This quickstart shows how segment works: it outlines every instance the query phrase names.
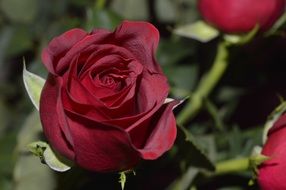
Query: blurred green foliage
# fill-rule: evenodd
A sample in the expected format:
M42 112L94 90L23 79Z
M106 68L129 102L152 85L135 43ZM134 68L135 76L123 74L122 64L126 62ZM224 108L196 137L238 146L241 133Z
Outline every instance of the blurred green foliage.
M206 43L202 43L175 35L171 32L175 27L191 23L199 19L195 0L60 0L0 0L0 175L0 190L28 190L41 189L45 190L120 189L117 174L100 174L82 170L76 167L65 173L56 173L40 163L39 159L29 154L26 145L33 141L43 139L39 119L25 91L22 80L23 56L26 60L28 70L43 77L47 74L41 62L40 56L42 48L54 37L71 28L79 27L89 31L95 27L114 29L123 19L138 20L147 20L157 26L161 34L161 38L157 58L169 80L171 87L171 96L175 98L184 98L192 93L198 84L202 76L210 67L214 59L218 38ZM239 47L230 48L230 66L220 82L211 94L200 114L185 126L202 152L212 162L224 161L228 159L249 156L253 147L262 143L262 128L267 116L275 106L279 104L279 100L276 95L286 96L285 79L285 55L286 37L275 36L266 38L259 37L249 44ZM167 189L171 190L195 187L199 189L254 189L258 187L247 187L248 180L252 177L250 172L242 172L233 174L215 175L209 175L199 169L202 165L190 162L195 155L190 150L195 147L190 143L177 143L175 147L161 158L155 161L142 163L136 169L136 176L127 176L126 189ZM175 112L180 112L178 107Z

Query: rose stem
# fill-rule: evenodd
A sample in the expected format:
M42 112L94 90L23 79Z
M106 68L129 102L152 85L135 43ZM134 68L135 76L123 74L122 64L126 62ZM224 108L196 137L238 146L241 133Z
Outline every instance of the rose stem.
M212 67L208 72L204 75L199 83L196 91L190 95L190 99L188 100L187 104L179 114L177 117L177 122L180 126L185 124L193 118L195 117L202 107L204 98L205 98L209 95L223 75L228 65L228 53L227 44L225 41L221 41L218 45L216 56Z

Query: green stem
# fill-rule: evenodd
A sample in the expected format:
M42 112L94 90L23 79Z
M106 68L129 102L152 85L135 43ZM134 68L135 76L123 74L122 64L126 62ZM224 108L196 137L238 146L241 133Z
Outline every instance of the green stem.
M225 71L227 67L228 63L227 58L228 60L228 54L227 45L225 41L223 41L219 43L215 60L213 65L211 69L204 75L202 79L198 85L197 90L192 94L191 95L189 100L187 104L177 117L177 122L179 125L183 125L193 118L199 112L202 107L204 98L208 96L221 78Z
M216 164L216 170L215 175L224 174L226 173L239 172L248 170L250 168L250 164L248 156L243 158L233 159L220 162Z

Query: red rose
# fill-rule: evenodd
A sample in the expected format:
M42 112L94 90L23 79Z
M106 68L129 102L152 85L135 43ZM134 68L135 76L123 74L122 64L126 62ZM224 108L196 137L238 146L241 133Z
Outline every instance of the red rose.
M285 163L286 157L286 114L284 114L275 122L274 126L270 129L268 133L268 137L267 141L262 150L262 154L268 156L270 159L266 161L260 166L259 170L258 181L260 185L263 190L282 190L286 189L286 177L285 173L286 169L286 161Z
M198 5L201 13L205 20L222 31L228 33L241 33L250 31L258 24L261 29L265 30L269 29L282 14L285 8L285 0L199 0Z
M83 168L95 171L116 171L130 169L141 159L156 159L172 147L176 136L176 123L172 110L178 101L164 102L167 97L169 88L166 78L156 61L154 56L159 40L159 33L153 25L145 22L131 22L125 21L113 32L101 29L95 29L90 34L80 29L73 29L52 40L42 53L42 60L49 72L48 78L41 94L40 107L40 115L45 135L54 149Z

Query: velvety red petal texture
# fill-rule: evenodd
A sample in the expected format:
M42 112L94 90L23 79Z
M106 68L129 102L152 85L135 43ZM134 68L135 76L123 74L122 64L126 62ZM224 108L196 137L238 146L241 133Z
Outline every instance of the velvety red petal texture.
M201 13L205 20L216 27L220 30L227 33L242 33L251 31L254 27L258 24L263 31L269 29L282 14L285 9L286 0L258 0L260 1L247 0L199 0L198 6Z
M48 47L43 50L42 53L42 60L44 64L50 73L55 74L57 73L56 69L58 61L77 43L85 37L88 36L86 32L80 29L73 29L69 31L68 31L60 36L55 38L49 43Z
M90 170L97 171L105 172L119 170L126 170L131 168L135 166L138 162L140 158L137 152L133 149L129 139L128 134L124 131L114 127L106 125L71 114L69 114L69 123L75 143L74 147L76 156L75 160L80 166Z
M42 91L40 102L40 116L44 131L45 135L53 147L60 153L66 157L72 160L74 159L73 143L71 139L70 140L71 134L64 129L67 127L65 115L63 114L62 105L57 104L61 104L60 95L60 90L61 80L53 76L49 75L44 87ZM65 130L67 133L64 133Z
M90 34L78 29L73 29L52 40L42 54L43 61L49 72L48 79L42 92L40 104L40 115L45 134L52 147L60 153L80 166L89 170L102 172L128 170L132 168L142 159L156 159L172 147L176 137L176 122L172 109L179 102L175 101L164 104L168 95L169 87L167 80L155 59L155 53L159 40L159 31L152 25L145 22L135 22L125 21L113 32L101 29L95 29Z
M174 115L172 111L174 107L180 102L178 101L174 101L164 105L150 118L148 122L145 122L129 131L131 138L133 138L135 142L140 140L144 142L143 148L138 148L137 151L140 152L142 158L150 160L156 159L161 156L161 155L172 147L176 138L176 121Z
M151 71L156 72L161 72L161 70L159 66L156 62L154 57L154 53L157 48L159 40L159 33L157 29L151 24L146 22L135 22L137 23L125 21L116 29L115 34L115 40L118 41L119 45L126 48L127 49L132 52L138 61Z
M268 134L268 138L266 143L263 148L262 154L270 157L270 159L265 162L260 166L259 171L258 181L262 190L279 190L286 189L286 182L285 184L286 177L285 173L286 169L286 164L285 160L286 156L286 138L285 140L286 132L286 115L284 114L276 121L273 127L269 130Z

